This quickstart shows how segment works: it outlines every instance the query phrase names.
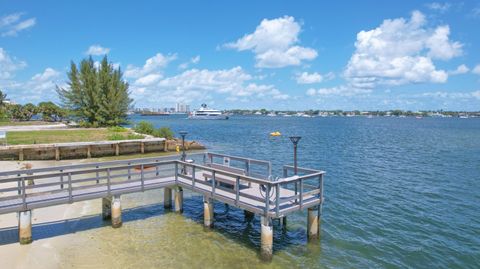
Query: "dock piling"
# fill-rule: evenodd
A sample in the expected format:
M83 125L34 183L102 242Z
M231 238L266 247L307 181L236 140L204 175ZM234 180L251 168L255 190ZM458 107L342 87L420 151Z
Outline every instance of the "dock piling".
M307 230L308 240L314 240L319 239L319 208L320 207L316 206L314 207L308 208L308 223Z
M164 190L164 208L167 209L171 209L172 207L172 189L167 187L165 187Z
M119 195L115 195L112 200L111 207L111 213L112 227L114 228L118 228L122 226L122 221L121 202L120 197Z
M111 219L111 213L112 197L110 196L108 197L102 198L102 218L105 220Z
M204 226L207 227L213 227L214 219L214 208L213 199L204 196L203 202L204 204Z
M175 189L175 195L174 199L175 207L175 212L180 213L184 212L183 211L183 191L182 187L177 186Z
M247 222L251 222L253 219L255 215L255 214L246 210L244 210L244 217Z
M273 252L273 228L271 218L262 216L261 219L261 249L260 256L263 261L270 261L272 260Z
M20 244L30 244L32 241L32 221L31 210L26 210L28 211L23 211L19 212L19 240Z

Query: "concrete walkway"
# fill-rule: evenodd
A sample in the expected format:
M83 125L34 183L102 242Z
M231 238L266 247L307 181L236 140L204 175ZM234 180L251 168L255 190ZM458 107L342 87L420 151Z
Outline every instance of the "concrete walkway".
M60 129L64 129L68 127L66 124L62 123L56 123L58 124L38 125L28 125L8 126L0 126L0 131L26 131L45 130Z

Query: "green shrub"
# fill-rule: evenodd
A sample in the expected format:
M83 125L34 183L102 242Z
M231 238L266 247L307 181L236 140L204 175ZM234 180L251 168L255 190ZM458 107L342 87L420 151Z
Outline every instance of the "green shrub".
M135 126L134 131L138 133L151 135L153 134L155 130L152 123L145 121L141 121Z
M142 135L134 134L128 134L127 139L141 139L146 138Z
M110 127L109 126L108 131L113 132L124 132L128 131L128 129L124 127L120 126L112 126L114 127Z
M108 136L108 140L112 141L117 140L125 140L125 139L124 135L118 133L114 133Z
M160 128L155 130L153 134L153 136L158 137L169 139L172 139L173 137L173 132L170 128L166 127L162 127Z

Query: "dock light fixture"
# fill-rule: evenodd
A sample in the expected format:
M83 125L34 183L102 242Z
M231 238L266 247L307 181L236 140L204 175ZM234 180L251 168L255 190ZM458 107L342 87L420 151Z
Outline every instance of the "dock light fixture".
M185 136L189 133L185 131L180 131L179 133L182 138L182 150L181 161L185 162L186 160L185 143ZM186 169L185 164L182 169L182 174L186 174Z
M291 136L289 137L292 142L294 146L294 173L296 176L298 172L297 159L297 147L299 140L300 142L301 137L299 136Z

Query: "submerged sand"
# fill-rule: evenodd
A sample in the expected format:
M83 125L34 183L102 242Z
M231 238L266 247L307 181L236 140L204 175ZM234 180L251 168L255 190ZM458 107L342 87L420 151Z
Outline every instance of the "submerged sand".
M16 213L0 215L0 268L168 268L298 268L299 264L292 255L290 251L276 250L274 261L269 264L261 263L257 256L259 237L259 219L250 224L244 222L243 211L230 209L230 213L221 203L216 205L216 227L212 230L205 230L202 225L203 215L202 197L188 192L184 194L185 211L182 215L163 211L163 190L154 190L146 192L122 195L123 225L120 229L114 229L101 218L101 198L87 201L32 210L33 236L33 243L24 246L18 243L17 217ZM71 160L69 161L29 161L35 168L91 161L93 160ZM11 162L0 162L1 171L14 170L22 167L25 163ZM293 253L303 253L307 250L304 245L300 244L293 248Z
M2 262L2 268L61 268L59 255L59 251L63 249L74 240L78 240L74 234L67 234L59 236L52 236L35 234L34 238L39 236L45 239L34 240L32 244L26 245L19 245L17 231L18 220L16 212L8 214L0 215L0 237L0 259ZM85 201L72 204L62 205L38 209L32 211L32 225L56 223L77 218L98 212L100 211L100 202L90 201ZM83 162L76 159L76 161L30 161L26 162L6 161L0 163L1 171L5 171L21 169L27 163L33 164L33 168L37 168ZM56 235L53 230L52 235Z

